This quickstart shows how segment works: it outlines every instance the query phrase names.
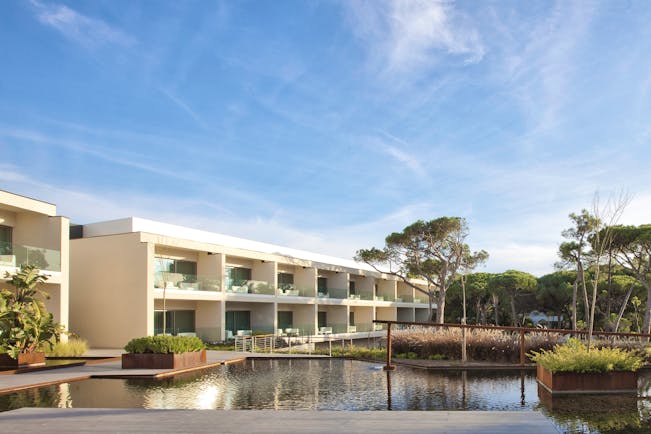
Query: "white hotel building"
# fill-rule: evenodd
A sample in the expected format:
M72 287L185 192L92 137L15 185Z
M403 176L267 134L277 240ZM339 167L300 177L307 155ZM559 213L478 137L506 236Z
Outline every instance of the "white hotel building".
M352 338L373 335L378 330L373 320L427 321L428 309L426 296L393 277L374 271L371 267L356 262L138 218L117 220L72 227L70 245L70 329L86 339L92 347L120 348L131 338L162 333L164 314L167 333L195 334L206 341L221 341L239 333L301 334L306 335L332 334Z

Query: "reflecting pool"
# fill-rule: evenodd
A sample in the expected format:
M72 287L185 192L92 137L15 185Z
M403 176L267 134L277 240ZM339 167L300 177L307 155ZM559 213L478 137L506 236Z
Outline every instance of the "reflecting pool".
M233 364L163 380L142 380L94 379L34 389L0 396L0 411L28 406L55 407L192 409L359 410L539 410L554 421L561 432L651 432L651 400L647 399L651 377L650 373L641 373L639 396L620 395L577 396L553 398L538 388L534 371L430 371L399 366L396 371L384 372L381 364L337 359L305 360L250 360L245 363Z

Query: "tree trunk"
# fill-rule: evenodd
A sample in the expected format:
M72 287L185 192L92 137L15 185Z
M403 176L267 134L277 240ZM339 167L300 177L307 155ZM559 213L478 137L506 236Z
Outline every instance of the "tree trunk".
M644 334L648 334L650 329L651 321L651 285L646 283L647 282L642 282L647 290L647 301L645 309L644 324L642 332Z
M628 290L626 294L623 302L621 306L617 317L614 326L614 332L617 332L622 318L624 313L634 286L632 285L631 285Z
M585 278L585 275L582 264L579 263L579 275L581 279L583 294L584 300L585 316L586 328L590 331L590 306Z
M437 299L437 309L436 322L439 323L444 323L445 300L446 291L441 288L439 291Z
M607 319L611 319L610 318L612 307L612 302L611 298L612 292L612 253L613 252L609 251L608 270L608 276L607 280L608 280L607 292L606 315L605 313Z
M577 329L577 307L578 285L578 275L577 273L577 277L574 282L573 287L572 309L572 329L575 330Z
M512 325L517 328L517 322L518 324L515 303L515 297L512 293L510 296L510 300L512 319Z
M495 295L493 295L493 303L494 309L495 325L498 326L499 324L499 320L498 322L499 314L498 310L499 304L499 298Z

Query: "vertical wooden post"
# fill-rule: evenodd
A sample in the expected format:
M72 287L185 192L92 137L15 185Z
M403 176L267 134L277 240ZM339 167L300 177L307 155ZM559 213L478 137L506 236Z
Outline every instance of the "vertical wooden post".
M383 368L385 371L394 370L395 366L391 365L392 348L392 344L391 329L392 323L388 321L387 326L387 337L386 364Z
M525 348L524 350L525 344L525 334L524 330L520 330L520 366L524 366L525 362Z

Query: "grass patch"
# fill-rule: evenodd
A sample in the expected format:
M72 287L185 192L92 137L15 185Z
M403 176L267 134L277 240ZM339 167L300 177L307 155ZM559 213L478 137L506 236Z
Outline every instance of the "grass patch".
M47 356L56 357L79 357L86 353L88 349L88 345L86 341L82 339L71 339L66 342L58 342L53 345L51 349L47 354Z

